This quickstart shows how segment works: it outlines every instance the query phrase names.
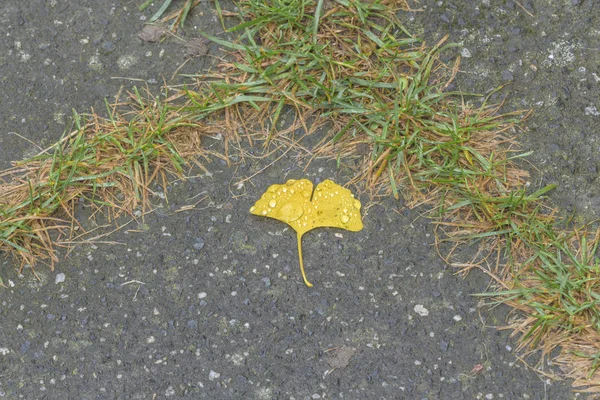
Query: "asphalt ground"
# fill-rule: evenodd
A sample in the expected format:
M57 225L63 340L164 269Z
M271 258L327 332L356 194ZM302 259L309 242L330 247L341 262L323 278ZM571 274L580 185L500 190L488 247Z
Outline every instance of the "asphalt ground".
M115 232L108 239L115 244L83 244L59 262L55 271L37 269L38 280L27 271L19 276L11 259L2 258L3 278L11 287L0 292L0 397L18 399L381 399L575 399L569 381L553 382L525 367L514 355L515 340L507 332L493 329L507 321L507 308L483 309L471 294L486 290L487 278L475 272L462 279L440 260L432 246L432 227L418 210L409 210L393 198L371 206L363 216L365 228L358 233L326 228L307 233L303 242L305 268L314 288L307 288L299 275L295 235L280 222L250 215L248 209L271 184L306 177L316 183L327 178L344 184L349 173L323 161L312 162L305 172L303 161L291 153L240 186L237 182L271 164L270 158L231 167L217 161L208 165L209 172L170 185L167 201L153 198L157 211ZM447 57L463 54L457 89L485 93L505 83L506 109L536 108L519 135L525 149L535 150L531 159L532 185L559 184L551 199L557 206L591 220L599 210L597 170L600 158L596 131L600 120L600 5L593 0L539 1L424 1L413 6L425 10L401 15L408 28L432 44L447 34L463 46ZM211 67L220 51L216 45L199 52L189 48L200 30L217 35L221 31L212 2L201 2L181 37L154 43L140 40L138 34L159 3L140 13L134 1L7 0L0 5L0 80L3 86L0 95L0 168L31 155L57 141L69 126L71 110L104 112L104 100L113 101L121 88L146 87L157 95L163 82L174 83L173 72L192 73ZM94 228L84 204L78 212L86 226ZM202 199L195 209L185 212L175 210ZM206 140L206 146L220 146L219 138Z

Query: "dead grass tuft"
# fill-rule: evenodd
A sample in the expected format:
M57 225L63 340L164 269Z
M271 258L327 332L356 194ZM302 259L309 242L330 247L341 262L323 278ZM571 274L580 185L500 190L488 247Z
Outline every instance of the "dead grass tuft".
M138 208L143 214L148 208L153 183L166 185L166 174L183 177L186 165L192 162L200 165L198 157L209 155L201 146L201 137L213 129L200 122L193 122L183 117L179 110L160 103L157 99L150 97L144 98L137 91L129 94L129 102L108 106L109 118L101 118L97 115L74 115L74 130L55 145L30 159L14 163L14 167L0 174L0 233L0 250L12 254L22 269L26 265L34 266L41 261L53 268L56 261L55 245L73 238L76 230L79 238L83 228L74 217L74 209L79 201L88 201L96 211L107 212L108 220L114 220L124 213L131 215Z

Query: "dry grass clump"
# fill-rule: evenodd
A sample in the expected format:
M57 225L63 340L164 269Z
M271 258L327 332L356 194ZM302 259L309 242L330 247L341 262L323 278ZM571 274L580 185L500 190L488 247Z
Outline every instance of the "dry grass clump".
M152 98L144 100L136 90L125 104L114 104L108 107L109 118L101 118L94 114L88 116L74 115L74 131L56 144L33 158L14 163L14 167L0 174L0 250L13 255L21 268L27 264L33 266L42 260L52 268L56 262L55 245L72 238L76 229L81 236L81 226L74 217L74 208L79 201L88 201L97 211L106 212L111 220L124 213L131 214L138 208L143 212L149 208L148 196L153 193L151 187L154 182L166 185L166 174L182 177L186 165L207 154L201 147L201 136L210 130L205 124L186 120L179 110L165 105Z
M514 263L519 269L510 275L512 279L504 290L488 294L521 312L515 314L505 329L510 329L519 339L518 351L528 354L538 354L541 360L553 357L552 361L561 368L566 377L574 379L574 387L583 387L585 392L598 392L600 388L600 377L597 370L600 365L600 262L596 254L600 238L600 229L590 230L581 229L560 230L548 225L542 226L538 224L535 240L525 242L527 251L521 252L519 263Z

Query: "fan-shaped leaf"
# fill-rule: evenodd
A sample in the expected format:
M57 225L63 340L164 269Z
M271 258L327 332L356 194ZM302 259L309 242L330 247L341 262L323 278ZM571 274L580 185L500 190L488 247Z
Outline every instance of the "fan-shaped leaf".
M295 180L291 179L284 184L275 184L269 187L259 200L250 208L250 212L255 215L273 218L288 224L297 232L297 239L300 265L303 278L307 286L313 286L306 278L303 266L301 243L301 238L306 232L319 227L335 227L353 231L360 231L363 227L360 211L361 204L350 191L330 180L326 180L318 184L313 193L313 183L307 179Z

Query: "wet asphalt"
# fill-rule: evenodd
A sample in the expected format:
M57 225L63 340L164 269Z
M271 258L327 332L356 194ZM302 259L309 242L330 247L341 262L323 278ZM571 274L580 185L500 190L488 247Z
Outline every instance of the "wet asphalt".
M344 184L349 173L323 161L312 162L306 171L300 159L290 154L269 168L272 159L253 160L231 167L217 161L208 165L210 174L198 172L195 177L169 186L168 200L153 198L157 211L109 236L113 244L95 243L78 246L52 270L38 269L38 280L27 271L18 276L11 259L1 258L3 278L11 287L0 291L0 398L17 399L576 399L568 381L553 382L525 367L514 355L515 339L495 328L506 322L507 308L483 309L471 294L486 290L488 280L480 273L460 278L435 254L432 227L418 210L407 210L400 201L388 199L369 207L363 216L364 228L360 233L326 228L306 233L303 242L305 268L314 288L305 287L298 268L295 234L280 222L251 215L247 210L271 184L305 177L316 183L328 179ZM597 135L600 118L600 5L594 0L485 1L423 1L412 6L426 10L401 14L407 28L433 44L446 34L464 45L447 57L463 55L456 88L485 93L505 83L506 109L536 108L519 135L524 147L536 151L531 160L532 185L559 184L551 199L558 206L592 219L599 210L597 169L600 160ZM104 112L104 100L113 101L120 90L142 85L158 96L162 82L171 83L174 71L190 74L211 67L220 53L218 47L209 45L206 54L191 54L188 44L203 31L217 35L221 30L212 2L199 3L181 38L169 37L162 42L141 41L137 35L161 2L140 13L137 1L6 0L0 6L0 117L0 167L33 154L55 142L68 127L72 110ZM191 211L175 211L204 199ZM238 185L241 180L266 167L264 172ZM207 146L220 146L219 139L206 139ZM92 227L82 205L81 220Z

